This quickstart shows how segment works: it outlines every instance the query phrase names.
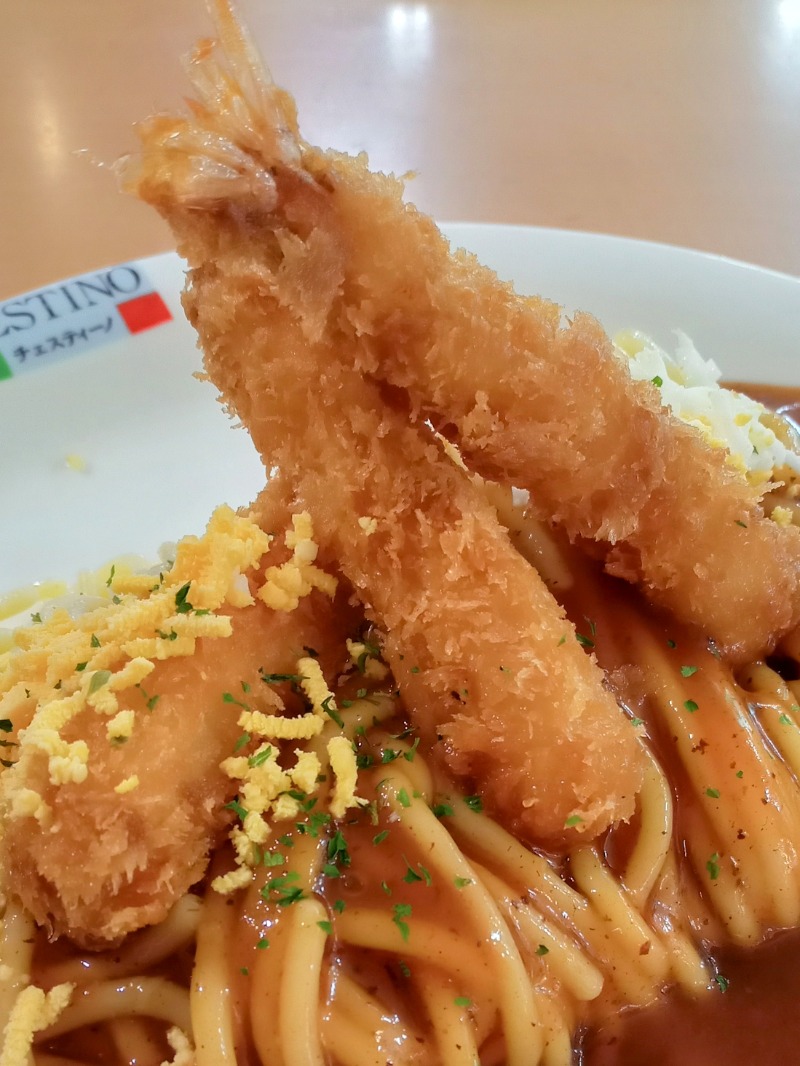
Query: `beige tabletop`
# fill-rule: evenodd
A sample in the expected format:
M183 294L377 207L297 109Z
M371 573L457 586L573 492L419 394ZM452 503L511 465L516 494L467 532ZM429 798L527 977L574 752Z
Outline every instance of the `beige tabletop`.
M409 196L439 219L522 223L612 233L691 246L800 275L800 0L440 0L392 4L382 0L245 0L244 9L276 79L296 95L306 139L350 151L366 150L377 168L416 172ZM73 274L171 248L167 228L146 208L118 194L109 164L134 145L133 121L179 102L186 87L179 58L209 27L201 0L6 0L0 7L0 146L0 299Z

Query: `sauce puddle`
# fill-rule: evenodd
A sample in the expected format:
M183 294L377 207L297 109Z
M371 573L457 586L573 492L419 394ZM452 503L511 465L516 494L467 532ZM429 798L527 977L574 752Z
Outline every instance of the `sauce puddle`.
M800 984L800 930L780 932L755 950L715 949L713 955L730 985L724 993L715 989L700 1000L693 1001L682 995L672 994L653 1008L623 1012L617 1020L591 1033L582 1042L580 1058L581 1066L754 1066L781 1063L787 1066L800 1060L800 1010L797 1003Z

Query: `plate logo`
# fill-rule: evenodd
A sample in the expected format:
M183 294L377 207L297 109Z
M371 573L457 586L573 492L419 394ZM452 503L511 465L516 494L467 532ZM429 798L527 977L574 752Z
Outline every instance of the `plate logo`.
M131 262L67 280L0 303L0 381L61 361L98 346L154 328L172 320L172 316L164 300L154 287L141 263Z

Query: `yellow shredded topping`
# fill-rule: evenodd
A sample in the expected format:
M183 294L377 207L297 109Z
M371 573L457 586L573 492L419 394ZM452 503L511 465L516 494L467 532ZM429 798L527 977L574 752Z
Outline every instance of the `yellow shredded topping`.
M314 564L319 549L313 539L313 528L310 516L307 512L292 516L293 529L287 532L285 539L286 546L292 549L293 556L281 565L268 568L265 575L265 583L258 591L259 598L272 609L289 612L297 607L300 599L316 588L332 598L335 594L338 580Z
M30 1054L35 1034L51 1025L68 1004L75 986L71 984L59 984L46 993L38 987L31 985L23 989L17 996L12 1007L4 1030L2 1050L0 1054L0 1066L28 1066Z
M134 774L122 780L114 789L115 793L122 795L126 794L138 788L140 783L138 775Z
M233 627L228 613L215 613L231 605L226 595L232 590L238 603L246 597L246 572L258 565L271 540L254 522L223 506L214 511L203 537L186 537L177 547L174 566L158 577L133 573L126 564L112 565L105 574L103 604L74 617L62 607L40 611L41 620L14 632L11 649L0 661L0 716L14 722L17 762L0 775L0 800L12 817L32 817L41 822L49 818L49 807L40 794L25 786L30 760L46 755L51 785L81 784L88 776L88 750L83 740L68 744L60 736L65 726L88 707L108 717L107 734L110 741L124 740L133 734L135 711L120 707L119 696L145 681L159 660L193 654L198 638L229 638Z
M344 814L345 810L351 807L360 806L361 802L355 793L357 778L357 767L356 756L350 741L345 736L335 736L328 742L327 749L331 767L335 776L335 782L332 799L329 804L330 813L335 818L341 818Z

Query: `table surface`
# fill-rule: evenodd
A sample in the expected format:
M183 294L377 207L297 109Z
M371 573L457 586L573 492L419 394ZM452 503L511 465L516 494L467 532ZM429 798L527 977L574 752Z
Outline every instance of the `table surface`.
M376 168L416 172L408 195L438 219L518 223L611 233L689 246L800 275L800 0L435 0L429 3L391 3L375 0L243 0L243 9L277 81L295 93L306 139L352 152L366 150ZM112 161L136 146L131 126L138 118L179 105L187 88L179 58L211 28L202 0L27 0L2 4L0 26L4 54L0 70L0 234L0 299L67 276L169 249L173 242L164 224L147 208L117 192Z

